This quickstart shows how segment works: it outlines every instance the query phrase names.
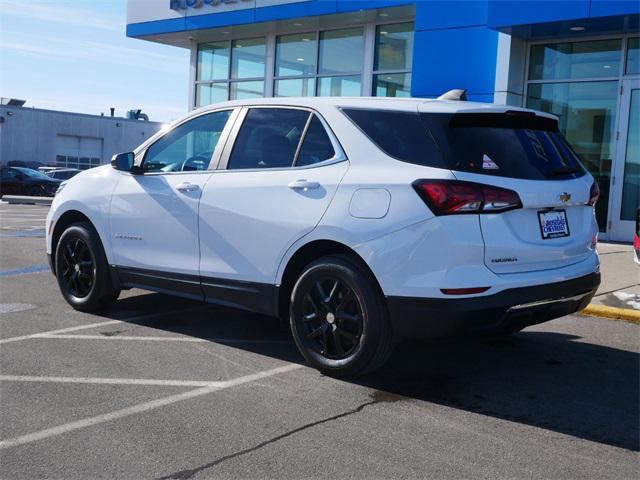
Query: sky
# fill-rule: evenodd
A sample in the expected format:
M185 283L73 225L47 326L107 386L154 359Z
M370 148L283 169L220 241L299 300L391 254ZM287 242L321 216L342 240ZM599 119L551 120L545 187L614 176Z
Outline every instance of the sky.
M125 116L129 109L142 109L153 121L169 122L186 113L188 104L189 50L126 37L126 0L0 0L0 96L27 100L25 106L85 113L109 115L109 107L116 107L116 116Z

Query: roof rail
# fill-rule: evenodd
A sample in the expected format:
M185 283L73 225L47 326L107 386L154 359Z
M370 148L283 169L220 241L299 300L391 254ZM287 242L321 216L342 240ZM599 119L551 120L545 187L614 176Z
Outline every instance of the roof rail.
M441 95L436 100L446 100L463 101L467 101L467 89L452 89Z

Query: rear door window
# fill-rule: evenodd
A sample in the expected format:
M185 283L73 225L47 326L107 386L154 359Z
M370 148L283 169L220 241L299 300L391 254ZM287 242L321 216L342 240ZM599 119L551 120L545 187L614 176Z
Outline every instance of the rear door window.
M296 109L274 108L252 108L248 112L238 134L227 166L230 170L239 169L287 168L293 165L299 142L310 115L308 111Z

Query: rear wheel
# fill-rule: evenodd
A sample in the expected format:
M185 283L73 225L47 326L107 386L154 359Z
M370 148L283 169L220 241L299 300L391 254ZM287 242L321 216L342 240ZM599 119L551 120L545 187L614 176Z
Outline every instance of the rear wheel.
M120 292L112 284L108 263L98 235L93 226L86 222L81 222L72 225L65 230L58 243L55 254L56 275L60 289L66 301L75 309L83 311L95 311L106 307L116 300Z
M354 376L370 372L381 366L388 358L392 350L393 339L384 298L371 274L354 259L346 255L336 255L321 258L307 266L294 286L290 306L290 322L293 335L299 349L309 364L326 374L339 377Z

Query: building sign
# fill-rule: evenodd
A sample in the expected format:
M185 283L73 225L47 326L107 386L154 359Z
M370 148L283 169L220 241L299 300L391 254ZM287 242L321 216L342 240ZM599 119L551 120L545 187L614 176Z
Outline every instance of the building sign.
M228 5L242 3L246 3L252 0L170 0L170 8L177 11L190 9L193 8L201 8L207 6L214 7L222 5Z

